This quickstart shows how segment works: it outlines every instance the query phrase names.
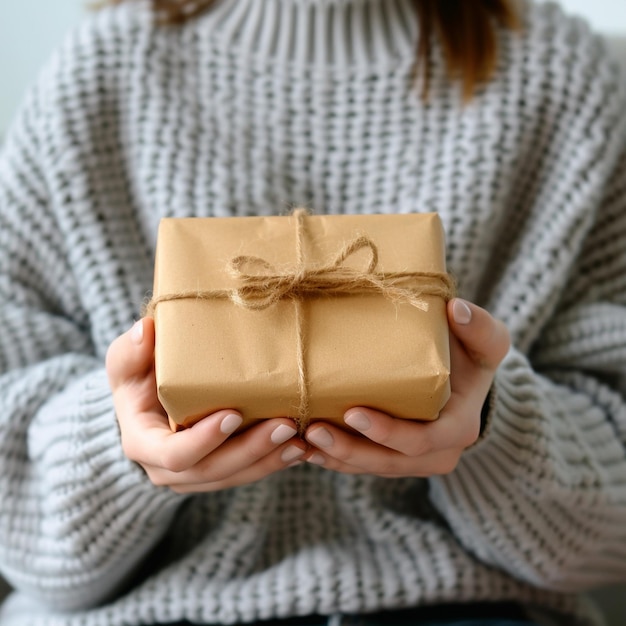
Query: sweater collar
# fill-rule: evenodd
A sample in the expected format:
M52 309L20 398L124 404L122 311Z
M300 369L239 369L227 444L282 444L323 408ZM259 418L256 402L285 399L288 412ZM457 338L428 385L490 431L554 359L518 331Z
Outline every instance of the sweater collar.
M305 65L368 66L386 64L414 55L417 27L413 0L219 0L206 16L212 27L213 35L232 48L264 57Z

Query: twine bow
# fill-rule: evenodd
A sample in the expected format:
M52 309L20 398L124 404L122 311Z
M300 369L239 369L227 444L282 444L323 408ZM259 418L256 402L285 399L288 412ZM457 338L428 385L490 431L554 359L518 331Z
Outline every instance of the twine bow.
M316 267L306 267L304 255L304 237L306 210L298 209L293 213L296 220L296 267L280 274L270 263L260 257L243 255L233 258L228 265L228 272L239 281L240 286L234 289L187 291L162 295L152 299L146 307L146 315L153 316L156 307L160 302L188 299L204 300L229 299L238 306L252 310L265 310L283 299L293 300L296 318L297 356L299 397L298 413L295 420L300 432L304 431L309 421L309 397L305 355L305 331L302 302L306 299L328 296L343 296L357 294L377 293L396 303L405 303L424 311L428 311L428 303L423 296L441 297L447 301L453 297L455 289L453 281L449 274L438 272L418 272L412 271L381 273L376 271L378 266L378 249L372 240L362 235L347 243L330 263ZM364 248L370 257L364 270L359 270L345 264L348 259Z

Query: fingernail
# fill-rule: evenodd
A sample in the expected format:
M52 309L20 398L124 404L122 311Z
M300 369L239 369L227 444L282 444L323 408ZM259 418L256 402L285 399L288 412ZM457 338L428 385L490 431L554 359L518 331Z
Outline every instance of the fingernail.
M472 318L472 314L471 310L467 304L462 300L458 298L454 300L452 308L453 318L456 323L460 325L465 325L469 324Z
M143 339L143 323L141 319L136 322L131 329L130 337L132 341L138 345L142 343Z
M284 424L280 424L271 434L270 438L273 443L277 445L281 444L285 442L294 436L297 432L296 428Z
M303 455L305 451L301 449L294 445L291 445L284 449L281 455L281 459L284 463L288 463L297 459Z
M243 421L242 417L236 414L228 414L221 422L220 427L220 431L224 434L231 434L235 432L241 425Z
M361 432L366 431L371 427L371 423L369 418L364 413L360 412L352 412L344 419L345 423L356 430Z
M334 442L334 439L332 435L326 428L321 427L314 430L306 435L307 440L314 444L316 446L320 448L328 448L332 446Z
M314 453L307 459L305 460L309 463L316 465L324 465L326 461L325 457L322 454L318 453Z

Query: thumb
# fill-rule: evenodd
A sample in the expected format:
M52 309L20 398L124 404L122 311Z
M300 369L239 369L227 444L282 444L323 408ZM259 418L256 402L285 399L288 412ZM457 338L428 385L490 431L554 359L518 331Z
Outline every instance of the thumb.
M474 304L459 298L454 298L447 304L447 312L450 329L459 341L468 355L476 364L491 370L495 370L506 355L510 346L510 340L508 330L503 322L494 318L484 309Z
M154 361L154 321L150 318L142 318L135 323L132 328L115 339L109 347L106 357L106 369L112 391L129 381L145 377L152 372Z

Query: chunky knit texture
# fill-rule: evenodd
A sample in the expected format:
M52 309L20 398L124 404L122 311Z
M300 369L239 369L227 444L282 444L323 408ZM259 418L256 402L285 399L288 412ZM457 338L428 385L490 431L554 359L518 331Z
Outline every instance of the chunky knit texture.
M409 0L221 0L210 13L180 28L155 28L145 8L135 4L101 11L68 37L27 97L2 150L0 174L0 570L18 591L0 613L2 626L118 626L189 620L224 623L311 613L359 612L437 602L512 599L566 615L567 625L593 623L593 612L582 607L573 592L626 577L626 104L613 67L586 26L549 5L526 7L524 34L501 33L501 61L496 78L465 108L435 53L429 102L421 101L411 75L418 30ZM447 231L449 265L464 296L489 308L509 326L514 346L497 374L486 432L450 475L424 480L394 480L336 474L308 465L294 467L251 486L189 498L153 486L141 470L124 457L103 364L107 346L136 319L151 285L156 226L162 216L273 214L299 205L330 213L439 211Z

